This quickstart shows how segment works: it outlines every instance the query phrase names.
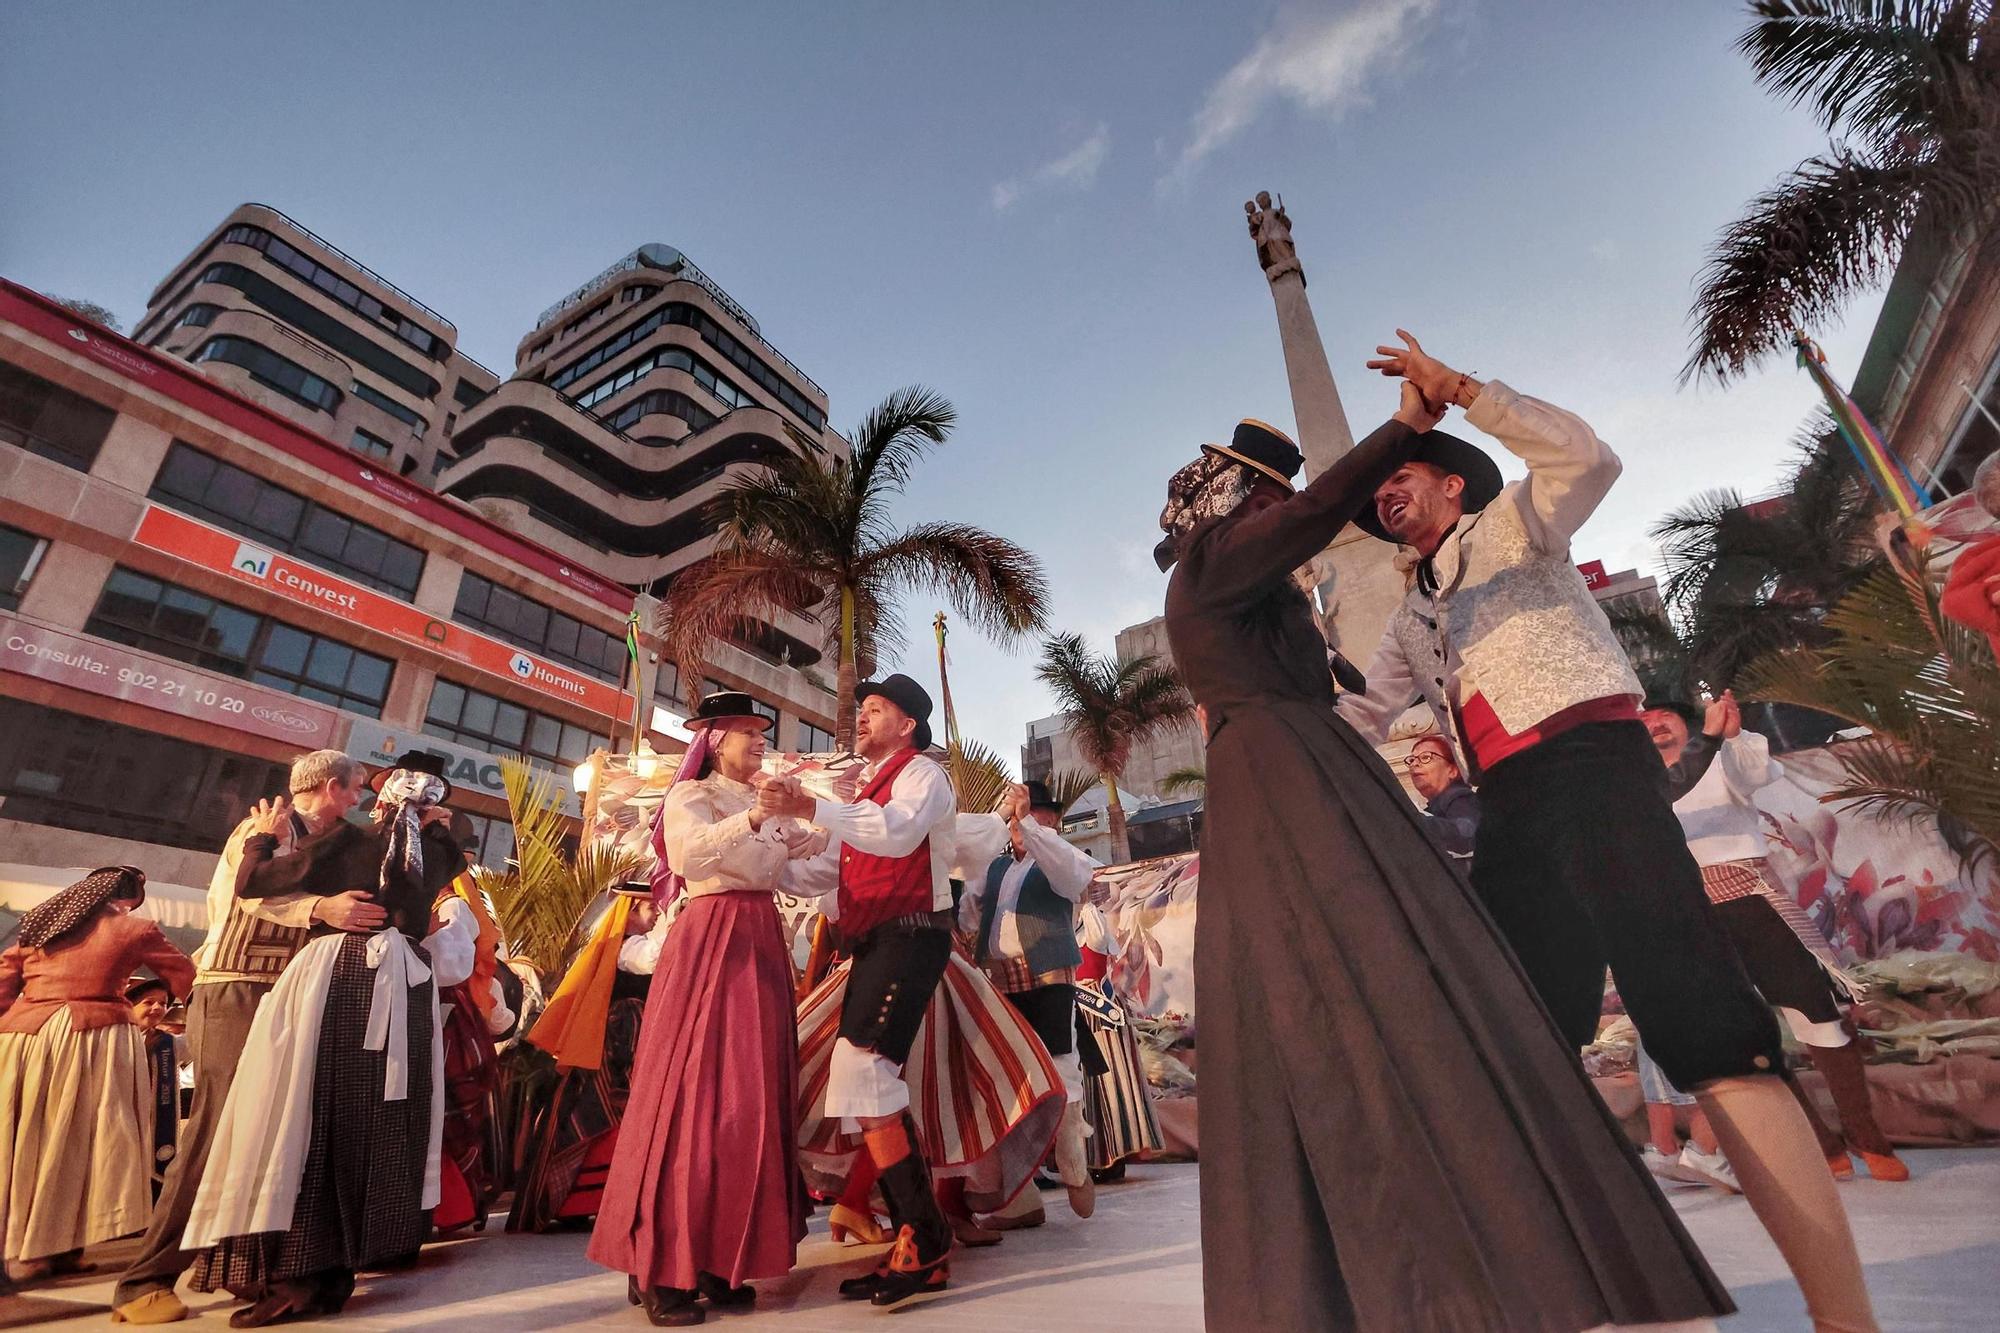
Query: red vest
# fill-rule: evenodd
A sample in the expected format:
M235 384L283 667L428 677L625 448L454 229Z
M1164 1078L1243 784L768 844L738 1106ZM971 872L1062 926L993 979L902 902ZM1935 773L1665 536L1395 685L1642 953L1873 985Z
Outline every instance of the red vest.
M874 855L842 845L839 875L839 930L846 939L857 939L881 923L901 916L935 911L929 837L911 853L897 858ZM882 805L888 802L895 777L919 752L908 747L885 761L858 799Z

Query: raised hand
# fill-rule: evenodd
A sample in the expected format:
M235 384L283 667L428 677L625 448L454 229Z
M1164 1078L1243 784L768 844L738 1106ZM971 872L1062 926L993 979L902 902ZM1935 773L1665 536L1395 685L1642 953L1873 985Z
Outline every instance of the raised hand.
M1723 736L1727 739L1732 739L1740 735L1743 729L1741 709L1733 694L1733 690L1726 690L1721 698L1726 707Z
M1427 408L1435 408L1441 417L1444 408L1450 405L1469 406L1476 399L1479 383L1453 369L1426 353L1415 336L1400 328L1395 331L1405 346L1377 345L1377 358L1365 364L1389 377L1401 377L1416 387Z
M251 832L258 835L276 836L284 826L291 809L291 803L288 796L281 796L276 798L261 800L250 810Z
M1442 402L1432 403L1412 381L1405 379L1400 387L1401 399L1394 419L1402 422L1418 433L1424 433L1435 427L1445 414L1448 404Z

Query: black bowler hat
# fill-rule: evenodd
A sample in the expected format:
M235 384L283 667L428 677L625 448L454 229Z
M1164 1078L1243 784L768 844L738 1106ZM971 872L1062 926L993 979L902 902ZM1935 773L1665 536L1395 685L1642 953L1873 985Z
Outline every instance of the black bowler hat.
M1497 465L1486 452L1466 441L1441 431L1434 430L1422 435L1420 443L1408 461L1428 464L1463 479L1462 506L1465 513L1480 512L1499 495L1504 483ZM1384 541L1395 541L1382 526L1373 502L1352 521L1366 533Z
M440 804L450 799L454 790L445 772L444 761L441 756L411 749L400 754L393 763L377 770L370 780L370 788L379 794L390 773L398 769L422 773L437 777L444 783L444 792L439 798Z
M1039 781L1029 781L1023 784L1027 791L1030 810L1047 809L1061 815L1064 811L1064 807L1054 800L1046 784Z
M865 682L856 687L855 696L857 704L873 696L883 696L917 723L912 738L916 750L925 751L932 745L932 732L929 721L933 706L931 698L921 685L906 675L897 673L879 682Z
M1246 418L1236 426L1230 446L1203 444L1203 451L1231 459L1278 483L1288 491L1293 489L1292 479L1303 466L1303 456L1297 445L1286 435L1264 422Z
M756 711L754 698L747 693L739 691L720 691L704 696L693 715L683 723L690 730L704 729L715 722L740 718L754 719L767 731L771 725L771 718Z

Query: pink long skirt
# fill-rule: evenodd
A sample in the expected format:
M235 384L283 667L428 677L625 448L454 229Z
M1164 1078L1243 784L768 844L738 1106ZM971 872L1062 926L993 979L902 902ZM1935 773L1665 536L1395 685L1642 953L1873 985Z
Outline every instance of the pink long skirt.
M768 892L733 892L692 898L671 928L652 982L623 1121L587 1255L601 1266L635 1275L643 1285L694 1288L699 1271L735 1282L785 1275L795 1264L797 1242L805 1235L806 1197L796 1161L797 1033L792 970L774 900Z

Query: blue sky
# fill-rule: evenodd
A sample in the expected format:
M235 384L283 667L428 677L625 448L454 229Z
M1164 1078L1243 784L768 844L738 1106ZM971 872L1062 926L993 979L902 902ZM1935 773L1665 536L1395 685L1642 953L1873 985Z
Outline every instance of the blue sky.
M131 325L155 282L235 204L252 199L283 209L455 321L465 350L504 374L538 311L641 242L680 246L758 318L767 337L827 389L842 427L893 387L921 381L958 404L959 433L911 485L899 515L977 522L1035 549L1054 583L1052 628L1079 630L1106 651L1117 628L1158 613L1165 584L1148 559L1165 476L1244 415L1292 420L1270 301L1242 223L1241 202L1266 187L1284 194L1333 367L1358 436L1394 408L1393 386L1361 365L1399 323L1446 360L1581 412L1626 460L1625 477L1576 542L1577 559L1648 565L1647 527L1662 511L1707 488L1770 489L1815 396L1783 359L1729 389L1678 386L1693 279L1712 233L1823 139L1807 117L1762 95L1733 47L1745 9L1719 0L1645 7L1576 0L1338 0L1309 4L529 4L153 5L14 0L0 24L0 273L46 291L101 300ZM953 687L966 732L1010 753L1047 700L1031 677L1033 643L1000 650L961 630L953 639ZM1821 335L1837 377L1851 378L1877 309L1870 297ZM910 603L904 668L933 680L928 601Z

